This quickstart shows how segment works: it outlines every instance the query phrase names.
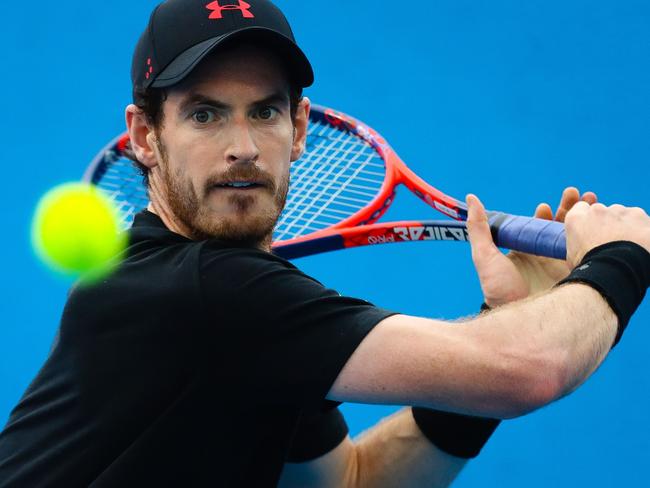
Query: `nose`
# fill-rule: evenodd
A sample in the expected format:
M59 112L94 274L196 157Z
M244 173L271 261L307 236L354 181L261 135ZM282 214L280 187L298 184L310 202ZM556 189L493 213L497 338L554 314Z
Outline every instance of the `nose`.
M239 121L234 124L228 136L230 140L226 152L226 159L230 164L247 163L256 163L259 157L259 150L255 141L250 127L246 121Z

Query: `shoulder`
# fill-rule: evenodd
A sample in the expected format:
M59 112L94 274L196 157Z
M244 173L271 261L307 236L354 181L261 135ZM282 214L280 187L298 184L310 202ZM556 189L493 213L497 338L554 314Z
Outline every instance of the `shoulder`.
M273 286L275 291L279 291L284 288L295 288L299 284L312 288L322 289L323 285L312 277L304 273L287 260L268 252L250 247L242 247L230 246L218 241L204 241L199 256L199 270L201 282L207 286L217 286L224 283L230 288L245 287L249 289L259 287Z
M297 269L292 263L272 253L261 250L254 247L234 244L228 242L211 239L200 243L200 258L202 267L234 265L240 265L246 261L256 266L273 265L293 269Z

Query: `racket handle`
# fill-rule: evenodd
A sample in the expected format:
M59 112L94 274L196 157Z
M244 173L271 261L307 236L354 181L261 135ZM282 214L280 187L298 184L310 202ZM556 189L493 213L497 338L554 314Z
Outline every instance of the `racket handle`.
M489 212L489 221L495 243L500 247L536 255L560 259L566 259L566 240L564 224L554 221L513 215L497 212Z

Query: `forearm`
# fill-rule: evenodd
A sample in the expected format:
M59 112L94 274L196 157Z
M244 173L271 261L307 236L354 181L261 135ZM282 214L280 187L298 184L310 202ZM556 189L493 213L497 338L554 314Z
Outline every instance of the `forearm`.
M570 393L589 377L603 361L612 346L617 329L617 317L599 293L589 286L580 284L568 284L552 290L544 294L501 307L472 321L467 327L472 327L478 341L488 343L499 352L499 359L506 363L511 361L524 371L540 373L534 379L533 393L536 398L532 406L537 407Z
M468 460L452 456L435 447L421 432L413 419L410 408L405 408L385 419L355 439L356 459L355 476L350 488L366 488L399 487L403 488L440 487L449 486Z
M569 392L584 380L602 361L613 342L617 327L617 318L599 293L585 285L571 284L556 288L546 294L507 305L463 323L450 324L437 320L401 315L388 317L375 327L350 358L328 394L328 399L336 401L414 405L481 417L510 418L526 414Z

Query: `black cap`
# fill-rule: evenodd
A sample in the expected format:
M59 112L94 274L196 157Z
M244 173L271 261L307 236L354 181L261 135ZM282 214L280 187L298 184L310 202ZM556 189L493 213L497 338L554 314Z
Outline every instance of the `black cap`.
M139 95L151 87L159 88L173 86L185 78L199 63L202 59L226 41L237 40L251 40L278 50L287 64L290 80L301 87L310 86L313 82L313 71L307 57L297 45L289 24L283 13L268 0L166 0L153 11L148 24L137 45L134 53L131 73L135 102Z

